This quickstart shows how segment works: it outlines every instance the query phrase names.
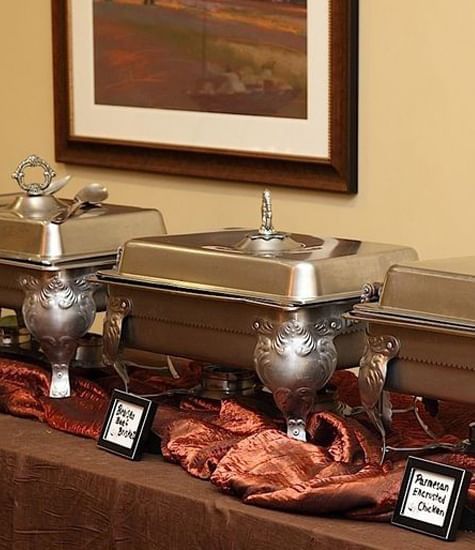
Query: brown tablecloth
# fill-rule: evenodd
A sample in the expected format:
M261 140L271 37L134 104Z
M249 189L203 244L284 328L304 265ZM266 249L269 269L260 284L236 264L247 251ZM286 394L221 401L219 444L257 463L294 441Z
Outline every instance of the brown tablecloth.
M209 550L346 549L432 549L447 548L447 543L384 524L290 514L245 505L235 498L223 494L209 483L193 478L175 465L166 463L158 456L146 455L141 462L134 463L97 449L94 441L77 437L54 430L42 423L0 414L0 548L19 550L77 549L86 548L93 550L128 549L152 550L205 549ZM461 533L450 548L475 548L475 534Z
M244 503L281 511L315 515L335 514L353 519L389 522L395 505L405 464L405 454L391 452L380 466L380 440L369 425L365 415L344 419L328 412L315 412L309 417L307 427L309 442L303 443L288 438L282 431L282 418L264 395L245 403L238 400L213 401L192 397L161 400L152 429L160 435L163 455L167 461L178 463L196 478L208 480L223 491L240 497ZM52 399L48 397L49 375L45 369L9 359L0 360L0 410L18 416L35 417L53 428L96 439L102 425L109 398L109 390L117 384L117 375L97 372L96 382L72 375L72 396L67 399ZM475 418L475 408L453 403L440 402L437 417L431 417L423 407L417 407L425 422L443 441L454 443L464 436L469 422ZM171 383L176 387L195 385L200 380L201 365L185 363L177 380L139 368L131 377L132 392L153 393L169 388ZM410 447L432 442L415 420L413 412L395 415L388 441L391 445ZM353 406L358 404L357 387L354 375L346 371L338 371L332 379L344 401ZM475 471L474 456L438 450L429 454L430 459ZM395 408L406 410L413 398L396 394L392 396ZM475 477L468 491L467 502L473 508L475 504Z

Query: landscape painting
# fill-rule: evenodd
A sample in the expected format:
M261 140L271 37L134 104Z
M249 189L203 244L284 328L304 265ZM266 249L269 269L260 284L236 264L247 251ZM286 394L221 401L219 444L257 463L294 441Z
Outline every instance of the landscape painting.
M349 193L357 193L358 79L358 0L51 0L52 11L56 161L61 162L202 178L223 182L235 181Z
M94 97L97 105L192 111L301 119L307 119L307 0L95 0L93 14L94 60Z

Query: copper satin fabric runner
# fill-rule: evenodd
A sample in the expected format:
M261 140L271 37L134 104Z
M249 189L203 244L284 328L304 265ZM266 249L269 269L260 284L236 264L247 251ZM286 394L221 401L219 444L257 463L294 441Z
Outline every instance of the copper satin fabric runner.
M306 444L286 438L281 419L269 419L261 413L234 401L216 402L188 397L177 402L167 400L159 408L153 428L162 436L162 451L166 460L178 463L193 476L208 480L223 491L238 496L246 503L269 508L312 514L337 513L355 519L388 520L395 504L405 462L401 454L389 456L383 466L379 466L379 442L363 415L355 419L343 419L330 413L317 413L312 416L309 423L310 441ZM73 397L57 401L48 397L49 376L43 368L0 358L0 410L14 415L34 417L58 429L86 437L97 438L108 403L110 389L119 384L115 376L101 378L97 383L72 376ZM437 420L421 410L421 414L432 429L446 441L453 441L466 436L467 424L475 419L475 408L452 403L442 403ZM160 392L170 387L192 387L199 380L200 368L191 363L179 380L170 380L150 371L141 370L133 373L130 391L138 393ZM388 444L414 446L430 442L410 413L396 414ZM342 399L352 405L357 403L356 379L350 372L341 371L333 377ZM431 459L467 468L475 472L475 457L459 454L438 453L429 455ZM405 408L411 402L408 396L393 395L393 403L396 408ZM469 489L469 505L475 509L475 478Z

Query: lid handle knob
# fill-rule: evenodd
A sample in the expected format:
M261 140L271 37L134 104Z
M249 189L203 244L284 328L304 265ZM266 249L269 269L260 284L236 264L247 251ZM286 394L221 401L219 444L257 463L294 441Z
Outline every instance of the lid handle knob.
M56 174L49 164L37 155L31 155L19 163L18 167L12 175L12 178L16 180L19 186L30 196L38 196L43 194L45 190L49 187ZM44 179L42 183L25 183L25 174L24 170L27 168L32 168L34 167L39 167L43 168L43 173Z
M272 222L272 215L271 194L269 190L264 190L262 197L262 204L261 208L262 218L262 223L259 232L262 235L270 235L276 232L275 231Z

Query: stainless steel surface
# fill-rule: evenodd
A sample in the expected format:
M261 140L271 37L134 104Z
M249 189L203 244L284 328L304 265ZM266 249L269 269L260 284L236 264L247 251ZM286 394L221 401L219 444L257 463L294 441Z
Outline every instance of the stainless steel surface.
M367 280L381 280L391 263L416 258L416 253L411 248L283 233L273 229L269 196L265 194L262 209L262 228L256 231L236 230L131 240L125 246L116 270L99 270L97 278L108 285L110 297L104 332L105 361L112 363L127 384L127 373L120 349L128 347L240 368L255 369L264 384L271 389L277 404L286 418L289 432L293 437L304 439L306 418L313 405L316 392L323 387L336 369L355 366L363 351L363 323L342 320L340 316L360 300L361 286Z
M50 269L46 266L42 270L40 266L31 266L25 263L10 264L5 261L0 260L0 307L12 309L21 314L21 311L24 299L24 292L20 282L25 278L29 276L38 277L71 272L78 276L86 275L95 272L100 266L109 267L113 265L114 258L106 257L100 264L97 260L87 265L79 265L75 267L74 264L65 264L64 269L60 269L57 265ZM104 285L99 285L95 295L96 307L98 311L104 311L106 306L105 289Z
M305 441L305 421L312 408L316 392L327 384L337 367L337 353L333 340L342 329L343 324L338 315L333 318L326 318L316 323L303 323L293 319L275 324L268 321L255 321L253 326L257 334L257 342L254 352L254 365L261 381L272 391L276 404L288 420L288 436Z
M0 194L0 208L6 207L12 203L12 201L20 195L20 193L8 193L4 194Z
M117 270L102 274L104 278L215 294L242 297L284 305L303 305L342 299L359 297L364 282L381 280L387 268L394 263L418 258L415 251L407 247L334 238L325 238L274 231L271 221L265 219L259 231L233 230L183 235L173 235L131 240L125 245ZM270 217L268 199L264 196L263 217Z
M48 176L43 183L29 184L25 182L25 169L41 161L38 157L29 157L19 165L13 176L28 193L16 196L6 205L0 200L0 228L2 236L0 243L0 260L20 261L30 264L47 265L62 264L69 261L81 261L90 262L91 259L106 256L115 257L119 246L133 237L162 234L166 231L162 216L158 210L105 204L98 208L86 209L81 216L73 216L59 224L51 223L51 219L68 212L73 203L69 200L60 200L48 193L56 183ZM81 193L80 198L95 201L105 196L105 189L97 184L92 184L84 197ZM54 171L45 169L45 173L52 175Z
M104 329L105 362L112 364L127 384L126 367L119 350L127 347L195 359L205 362L258 370L274 393L279 396L279 404L290 426L305 426L305 415L311 407L315 393L337 364L339 368L354 367L363 353L363 324L341 323L341 314L349 310L358 298L337 302L321 303L316 306L286 307L234 298L114 282L109 282L109 301ZM299 344L304 342L306 337L310 356L302 356ZM336 350L336 363L334 354L332 341ZM338 320L333 326L331 320Z
M304 248L310 249L310 245L295 240L292 236L287 233L276 231L273 226L272 214L271 197L270 193L267 189L263 194L261 209L261 225L258 231L253 231L240 240L233 244L233 249L238 252L269 257L271 255L285 251L289 252ZM322 243L321 239L315 239L312 246L321 246Z
M368 282L363 285L361 294L360 298L360 302L365 304L374 302L379 300L382 288L382 284L380 282L376 282L368 283Z
M475 257L458 258L415 262L394 266L388 271L381 297L377 310L385 315L397 315L401 317L416 318L422 320L449 323L475 328L475 294L473 290L475 286Z
M134 240L125 246L118 272L112 272L103 275L133 282L194 290L211 293L246 297L278 304L302 305L348 297L359 297L365 277L376 280L384 275L382 267L389 267L393 262L415 257L414 251L405 247L394 247L334 239L326 239L319 250L286 252L278 255L261 256L249 254L240 254L235 250L225 248L229 242L239 242L249 233L245 231L229 231L229 232L173 236ZM327 246L338 256L329 256L322 250ZM304 242L310 240L302 235L294 235L296 239Z
M258 381L254 372L242 369L217 365L208 365L203 368L202 380L199 388L194 389L193 394L200 397L214 399L223 399L241 396L248 396L254 393Z
M93 285L86 280L85 273L77 273L71 272L45 273L38 277L26 276L20 282L25 294L22 311L26 326L38 341L52 367L52 377L50 387L50 397L70 397L69 365L75 354L79 338L85 335L94 321L96 310L93 294L94 290Z
M118 246L132 237L161 234L165 231L162 215L157 210L102 204L100 208L91 206L107 198L107 190L99 184L91 184L80 191L74 201L58 199L52 195L68 182L69 177L54 182L55 171L44 161L32 154L18 165L13 177L27 194L16 195L8 202L0 200L0 306L22 311L27 328L39 343L52 366L53 373L50 391L51 397L65 397L70 395L68 367L75 354L79 339L87 332L94 319L96 311L105 308L104 285L92 284L86 279L99 268L110 268L115 264ZM26 169L38 167L43 170L43 182L26 183ZM61 215L61 223L52 223L52 219ZM80 216L73 213L79 208L84 210Z
M427 398L475 404L475 303L473 298L475 287L475 257L417 262L394 266L388 271L383 287L379 303L357 304L346 318L368 322L369 330L367 350L361 361L360 378L360 394L368 413L384 437L384 428L390 424L391 407L383 390L388 390ZM397 342L390 351L384 346L387 342ZM382 360L381 349L386 349L386 358ZM385 416L385 426L381 423Z
M419 330L425 329L430 331L470 337L475 336L475 301L474 297L475 281L475 257L465 257L452 259L405 263L392 266L387 272L379 301L375 303L363 303L356 305L349 315L351 318L377 322L386 325L402 327L409 327Z
M50 222L57 224L62 224L74 215L75 215L78 210L93 206L100 206L102 202L108 198L108 192L106 188L100 184L96 183L91 183L84 187L76 194L68 208L61 211L52 218Z
M388 364L384 389L429 398L475 404L475 395L473 389L475 381L475 360L473 356L474 345L473 334L454 332L439 328L435 329L431 326L386 322L382 322L379 318L368 321L369 336L395 337L400 343L398 354ZM352 311L350 317L356 320L361 318Z
M159 234L165 232L165 228L161 214L155 210L147 210L131 207L105 204L100 208L88 210L78 217L73 217L61 224L46 223L60 209L68 205L68 200L58 206L57 201L54 197L19 197L9 207L0 209L0 226L2 233L2 239L0 243L0 259L18 260L32 264L63 264L67 261L86 261L107 255L115 258L118 246L135 235ZM32 210L38 200L42 202L40 215L36 215Z
M261 215L262 221L261 226L259 230L259 234L266 236L274 234L275 232L272 221L272 217L271 194L267 189L263 194L261 209Z
M400 342L392 336L373 336L369 335L367 345L364 353L361 359L358 380L362 406L369 417L376 426L381 434L383 445L383 450L382 457L384 461L386 443L386 428L391 425L392 409L388 394L383 390L386 382L387 369L388 361L396 356L400 348Z
M4 344L0 337L0 357L7 357L42 365L50 365L38 341L34 340L31 335L25 327L19 329L17 327L8 329L8 333L11 338ZM89 333L78 339L77 348L71 364L74 368L89 368L100 369L104 367L102 360L102 336L94 333ZM0 327L0 335L4 329Z
M49 186L43 193L43 195L53 195L67 185L71 179L71 176L68 175L60 179L54 180Z
M129 378L126 365L123 360L121 352L121 346L122 326L125 318L130 314L131 308L131 302L126 298L122 297L118 297L111 295L108 300L106 316L104 320L104 325L103 332L104 336L103 345L103 361L106 366L114 367L114 368L121 378L124 384L126 392L128 390Z

